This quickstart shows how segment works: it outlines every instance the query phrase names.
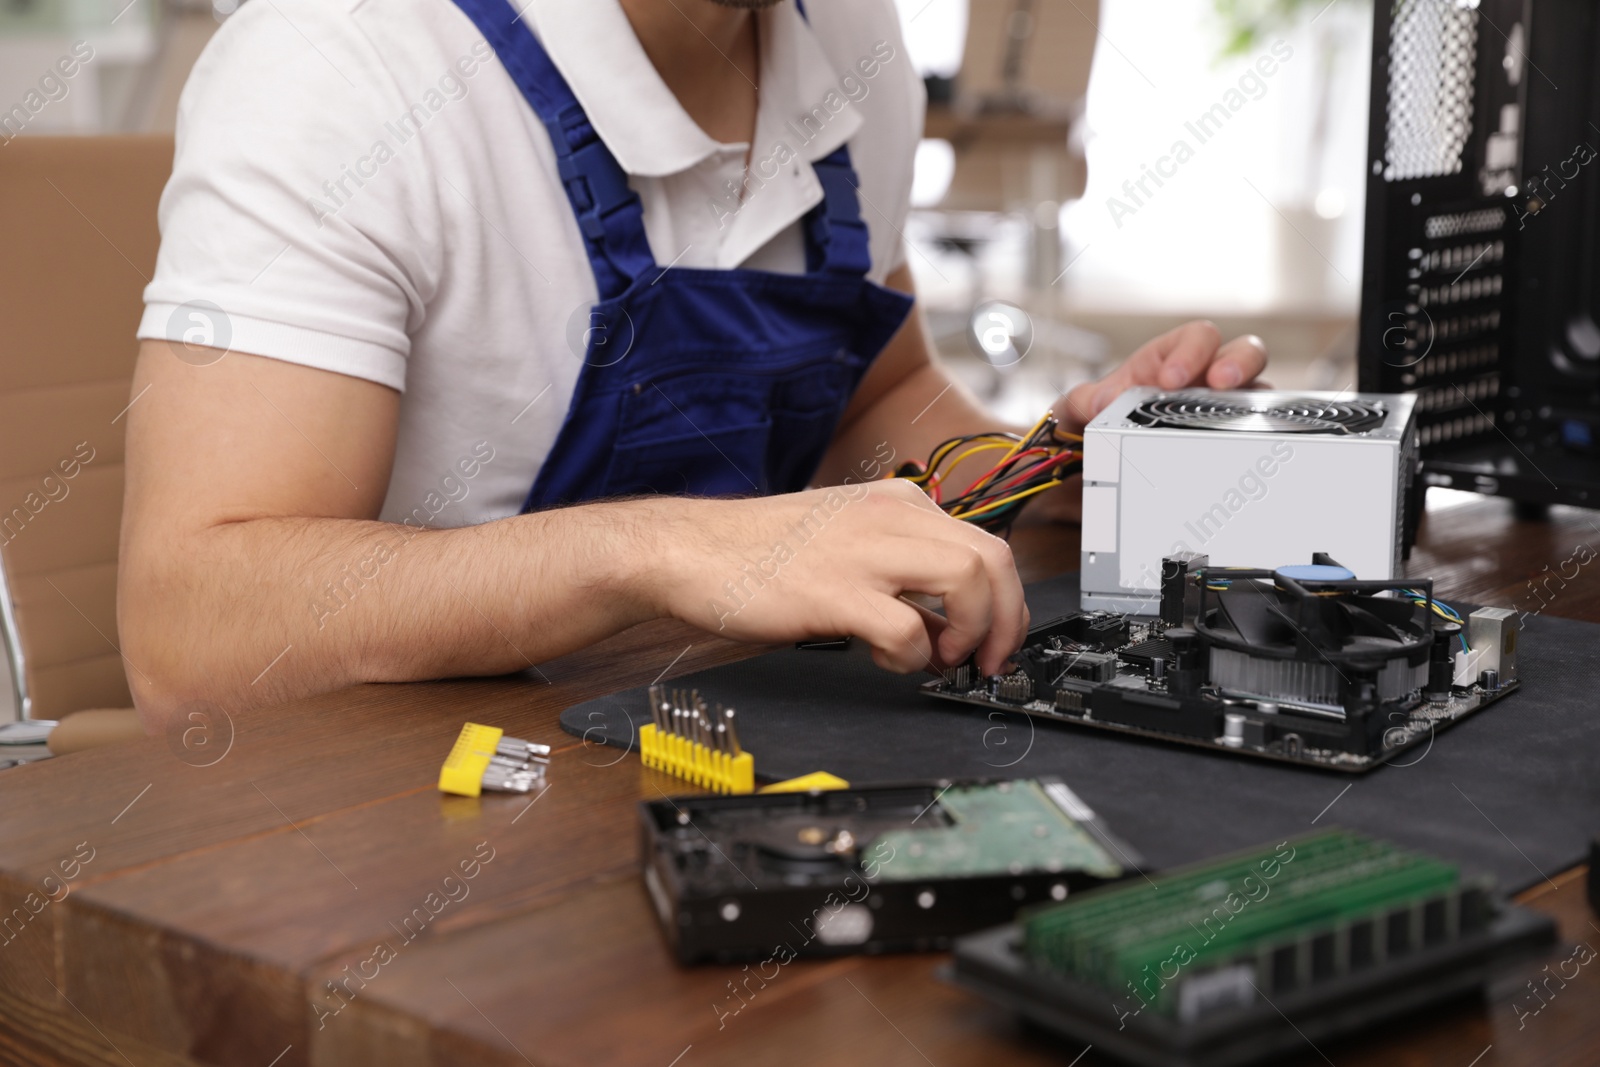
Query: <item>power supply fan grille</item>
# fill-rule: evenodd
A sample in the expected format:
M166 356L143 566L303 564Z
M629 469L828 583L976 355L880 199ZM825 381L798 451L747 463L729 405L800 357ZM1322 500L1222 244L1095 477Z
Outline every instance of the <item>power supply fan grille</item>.
M1377 428L1385 421L1386 410L1382 405L1358 401L1329 401L1306 398L1296 398L1252 405L1226 402L1200 395L1179 394L1150 399L1128 414L1132 421L1149 426L1188 429L1206 429L1240 432L1354 434Z

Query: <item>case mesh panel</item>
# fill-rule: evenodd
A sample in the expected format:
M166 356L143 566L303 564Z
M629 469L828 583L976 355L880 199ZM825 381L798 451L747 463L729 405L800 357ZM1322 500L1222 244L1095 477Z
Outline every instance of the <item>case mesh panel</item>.
M1392 14L1385 178L1391 181L1459 173L1471 129L1476 53L1478 11L1460 0L1395 0Z

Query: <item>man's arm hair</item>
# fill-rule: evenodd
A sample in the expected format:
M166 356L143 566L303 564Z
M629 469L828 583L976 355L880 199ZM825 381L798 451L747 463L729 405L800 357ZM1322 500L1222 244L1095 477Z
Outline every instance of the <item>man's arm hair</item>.
M128 416L127 480L120 555L118 623L130 688L148 727L190 702L204 699L230 709L267 704L356 683L512 672L587 644L658 613L641 595L638 575L656 503L647 501L565 509L445 531L378 521L393 461L400 396L383 385L287 362L233 353L206 367L180 360L166 341L146 341L140 354Z
M524 669L655 617L674 617L738 640L767 643L846 633L864 638L880 666L905 673L977 657L982 670L996 672L1019 645L1028 621L1020 583L1005 542L945 515L910 482L859 485L861 459L884 460L872 418L845 432L834 452L871 440L859 456L838 462L857 465L850 487L738 500L653 497L586 504L441 531L379 520L394 458L400 397L383 385L278 360L231 353L204 367L183 359L164 341L148 341L140 354L129 412L127 474L119 574L118 624L130 686L147 727L156 728L193 701L235 710L360 684L503 673ZM885 398L909 379L886 372L873 415L919 432L905 397ZM936 421L927 445L893 438L896 449L922 448L950 432L948 416ZM941 598L944 617L903 598L908 592Z

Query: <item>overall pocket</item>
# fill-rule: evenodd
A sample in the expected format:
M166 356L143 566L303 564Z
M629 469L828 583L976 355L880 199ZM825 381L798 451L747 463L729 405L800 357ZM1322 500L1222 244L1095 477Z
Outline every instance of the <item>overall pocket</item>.
M766 468L772 492L797 492L808 485L831 442L860 377L854 365L835 361L806 368L785 376L774 383L769 410L772 424L766 459Z
M604 478L603 495L612 496L646 493L706 496L763 495L770 491L765 465L773 426L768 406L768 382L743 379L738 374L696 373L671 378L657 383L640 383L624 391L619 397L617 437Z

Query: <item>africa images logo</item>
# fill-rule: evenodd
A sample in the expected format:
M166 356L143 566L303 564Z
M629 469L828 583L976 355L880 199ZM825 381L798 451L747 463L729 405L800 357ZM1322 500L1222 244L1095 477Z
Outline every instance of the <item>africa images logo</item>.
M219 361L228 353L231 343L231 320L221 307L209 300L192 300L176 306L168 317L166 336L175 355L182 361L196 367L209 366Z

